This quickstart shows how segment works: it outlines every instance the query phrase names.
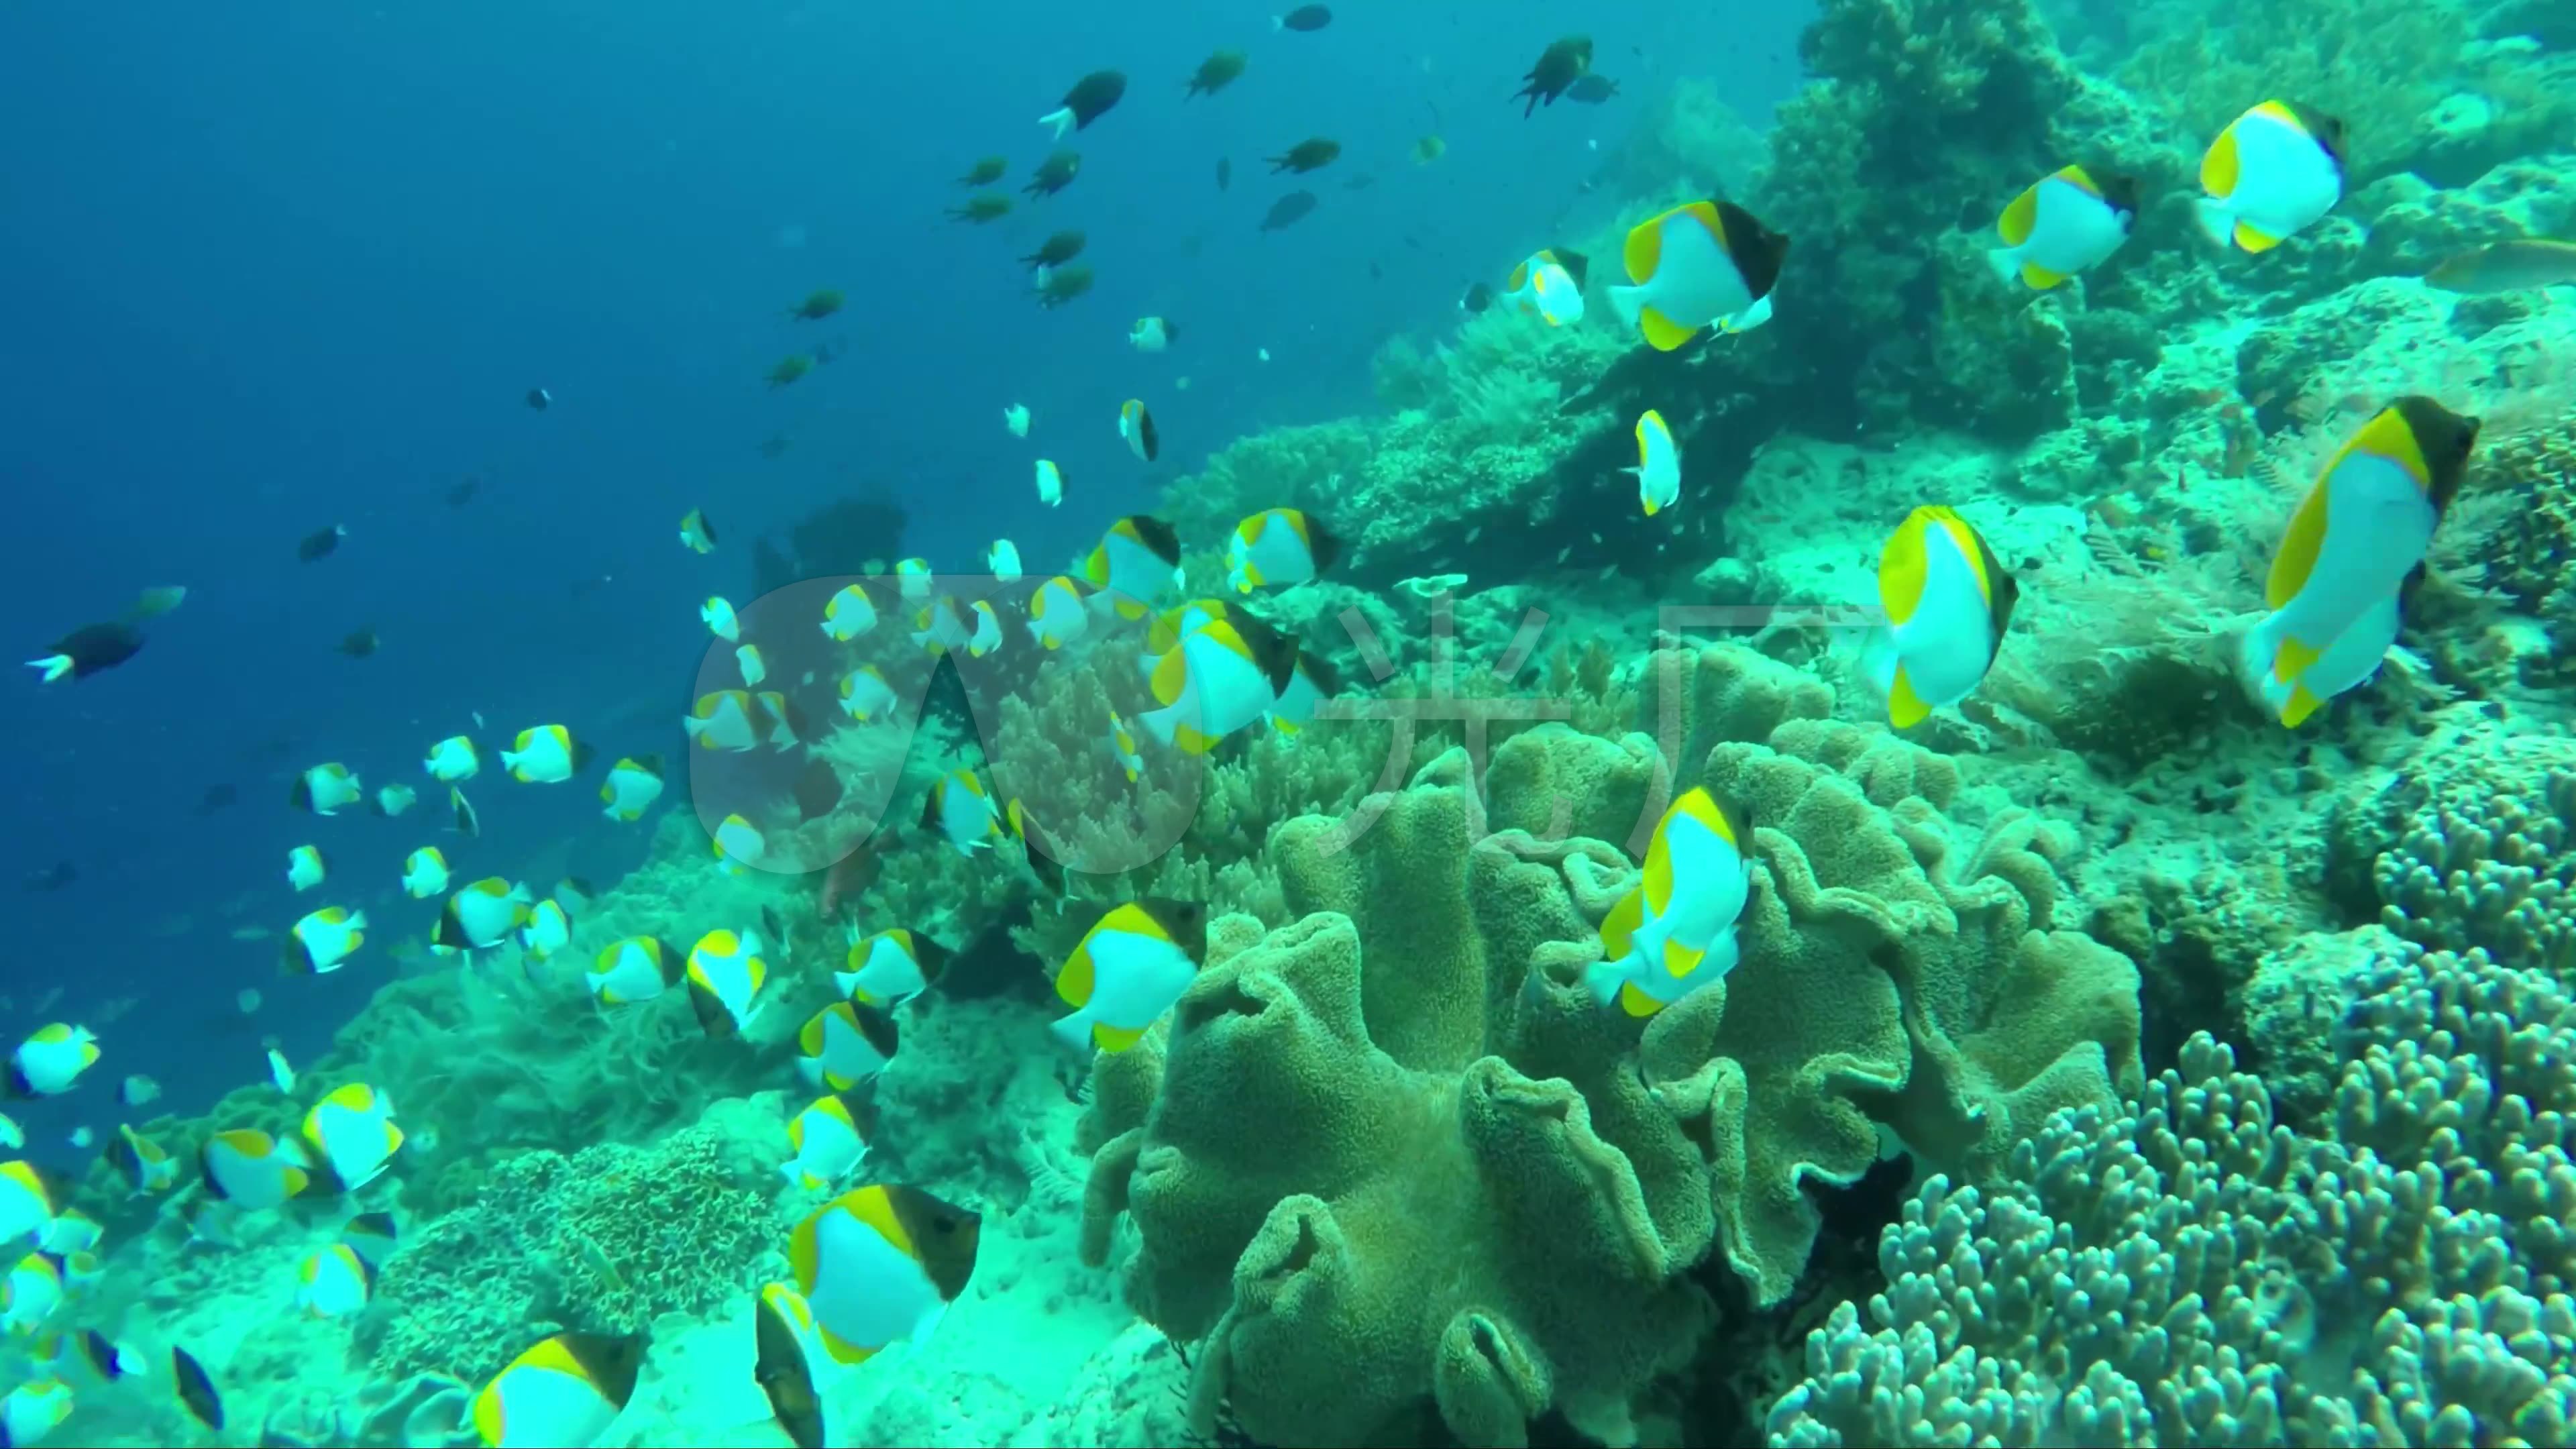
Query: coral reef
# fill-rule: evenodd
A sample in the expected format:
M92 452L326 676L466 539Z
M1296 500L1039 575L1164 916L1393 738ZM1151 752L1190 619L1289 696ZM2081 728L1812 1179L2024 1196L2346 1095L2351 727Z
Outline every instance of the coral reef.
M1099 1063L1082 1140L1096 1149L1086 1201L1085 1257L1106 1262L1121 1212L1139 1233L1126 1284L1136 1309L1177 1338L1205 1338L1192 1386L1201 1425L1227 1407L1251 1434L1280 1443L1399 1436L1426 1392L1450 1432L1475 1442L1520 1442L1527 1421L1552 1407L1603 1437L1624 1435L1637 1392L1699 1337L1712 1309L1682 1272L1717 1248L1757 1302L1777 1301L1798 1278L1820 1224L1804 1183L1856 1181L1878 1155L1881 1125L1957 1171L1988 1174L2056 1107L2109 1104L2136 1077L2137 975L2126 959L2054 921L2060 890L2049 856L2070 844L2022 814L2000 819L1962 856L1932 801L1956 781L1913 747L1792 711L1830 706L1756 654L1718 646L1675 654L1693 737L1768 725L1769 746L1720 741L1708 755L1708 781L1760 820L1761 885L1742 928L1745 965L1647 1024L1634 1066L1622 1064L1634 1030L1598 1010L1577 978L1597 952L1597 922L1635 874L1623 846L1651 823L1674 784L1647 736L1610 740L1548 725L1508 738L1478 780L1469 751L1452 748L1401 789L1278 828L1269 847L1293 924L1272 931L1239 916L1211 927L1211 963L1183 998L1168 1037Z

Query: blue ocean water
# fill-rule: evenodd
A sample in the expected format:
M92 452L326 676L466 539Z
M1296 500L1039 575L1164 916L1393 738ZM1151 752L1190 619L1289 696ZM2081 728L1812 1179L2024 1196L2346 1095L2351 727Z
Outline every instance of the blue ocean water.
M14 543L0 598L20 658L162 583L191 590L129 666L50 689L14 669L0 723L13 800L0 858L19 943L4 966L11 1033L46 1019L98 1021L114 1073L151 1072L183 1113L262 1073L260 1037L309 1058L389 968L382 962L278 991L274 942L231 935L293 922L285 853L321 832L283 805L293 770L329 759L424 792L408 818L334 821L325 845L352 875L389 882L437 820L421 751L441 736L564 721L609 754L680 750L678 723L707 644L696 602L752 589L744 548L699 561L673 547L677 518L696 506L743 542L845 497L888 496L911 515L900 551L970 569L997 535L1045 569L1236 435L1368 408L1368 356L1391 334L1444 332L1461 289L1547 241L1605 149L1673 77L1706 77L1757 120L1795 85L1801 5L1718 11L1649 3L1340 4L1327 32L1280 36L1260 3L986 6L542 4L282 8L17 6L0 15L0 134L12 138L0 202L0 468ZM1073 139L1086 167L1066 193L981 230L945 218L975 157L1007 154L1012 188L1051 148L1036 120L1086 70L1127 72L1123 106ZM515 791L485 781L483 831L605 881L639 857L644 837L600 819L590 791ZM1506 99L1539 42L1578 21L1609 41L1595 68L1625 81L1617 103L1536 126ZM1273 236L1255 226L1281 192L1258 159L1318 133L1345 143L1314 217ZM1087 231L1096 290L1055 312L1035 307L1018 256L1063 226ZM1113 420L1140 377L1192 379L1156 405L1166 451L1152 471L1126 457ZM1024 401L1075 498L1043 510L998 410ZM76 1122L110 1126L101 1084L20 1113L45 1161ZM1220 100L1181 101L1181 81L1217 46L1247 49L1251 73ZM791 389L765 387L767 367L824 337L845 353ZM1173 355L1140 359L1126 328L1150 312L1187 329ZM385 943L427 929L433 905L395 899L371 914ZM798 325L782 312L819 286L848 292L840 317ZM349 536L330 558L301 564L295 541L337 523ZM342 635L372 625L384 644L366 660L335 652ZM1411 167L1409 146L1432 131L1450 143L1440 166ZM16 887L62 862L78 877L54 890ZM244 985L271 998L254 1019L233 1006Z

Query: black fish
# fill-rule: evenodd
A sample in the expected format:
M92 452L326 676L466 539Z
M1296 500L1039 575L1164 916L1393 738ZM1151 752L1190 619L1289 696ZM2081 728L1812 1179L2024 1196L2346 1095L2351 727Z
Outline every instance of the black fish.
M190 1414L211 1430L220 1432L224 1428L225 1416L217 1391L202 1366L184 1349L174 1345L171 1351L174 1382L180 1401Z
M335 524L329 528L317 531L303 538L297 546L297 556L304 562L318 561L334 552L347 531L344 525Z
M64 860L28 874L25 884L27 889L37 891L49 891L58 890L75 882L79 878L77 869L71 861Z
M1309 4L1297 8L1283 15L1274 17L1274 30L1289 30L1307 32L1319 31L1329 25L1332 17L1329 8L1320 4Z
M844 794L844 783L828 761L819 756L810 758L799 778L794 791L801 821L810 821L830 814L839 806Z
M1086 75L1065 94L1061 109L1042 117L1040 123L1054 127L1054 134L1060 137L1066 129L1081 130L1116 105L1125 92L1126 80L1122 73L1115 71L1102 71Z
M1286 194L1273 204L1257 229L1263 233L1283 229L1308 215L1317 208L1318 201L1313 193L1301 190Z
M1573 83L1564 93L1564 98L1574 102L1595 105L1601 104L1617 95L1619 83L1614 79L1594 73L1587 73Z
M1527 84L1510 98L1527 98L1524 114L1526 119L1541 104L1551 104L1589 70L1593 47L1589 36L1562 37L1548 46L1532 69L1524 78Z
M1058 150L1045 159L1033 173L1030 182L1022 188L1023 193L1034 196L1049 196L1061 191L1077 176L1081 163L1080 154L1070 150Z
M525 397L526 405L533 410L544 411L550 406L552 399L549 390L540 387L530 389Z
M376 652L380 641L377 632L372 628L363 628L346 635L338 647L343 654L353 658L365 658Z
M144 635L130 624L119 621L87 625L66 635L50 646L45 657L32 661L47 682L67 674L74 679L84 678L124 663L143 647Z
M1483 282L1476 282L1466 291L1459 304L1462 309L1472 314L1484 312L1491 304L1493 297L1492 287Z
M469 476L450 489L445 496L449 507L461 507L471 499L479 489L480 483L479 478Z
M783 921L774 905L764 903L760 909L761 922L765 933L764 942L770 949L779 953L783 960L788 950L788 933Z
M1215 173L1217 186L1220 191L1228 190L1230 184L1231 172L1230 159L1221 157L1217 163Z
M194 812L201 816L210 815L235 803L238 797L237 788L229 783L221 783L208 787Z

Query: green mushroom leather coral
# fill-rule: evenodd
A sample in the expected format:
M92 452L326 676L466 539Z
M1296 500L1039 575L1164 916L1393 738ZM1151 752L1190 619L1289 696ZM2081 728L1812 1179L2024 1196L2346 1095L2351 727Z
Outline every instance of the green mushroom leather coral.
M1794 1287L1819 1226L1805 1183L1854 1181L1877 1155L1882 1122L1969 1174L1992 1168L2056 1105L2114 1105L2113 1079L2136 1080L2136 976L2124 959L2075 933L2044 931L2056 879L2026 817L2001 819L1951 883L1943 819L1919 797L1879 808L1839 772L1760 747L1721 746L1710 769L1771 811L1739 969L1642 1025L1598 1007L1580 981L1604 913L1636 878L1629 855L1579 829L1623 836L1659 812L1673 785L1652 747L1545 727L1506 741L1478 782L1468 751L1455 749L1345 818L1305 817L1278 828L1269 847L1294 924L1267 934L1241 916L1213 924L1208 966L1181 999L1168 1036L1099 1062L1085 1140L1098 1145L1085 1203L1084 1257L1105 1263L1121 1211L1138 1230L1126 1288L1134 1307L1175 1339L1199 1341L1191 1398L1202 1426L1228 1410L1248 1434L1272 1443L1407 1442L1437 1436L1420 1412L1427 1399L1448 1435L1470 1443L1522 1444L1529 1420L1552 1408L1604 1442L1633 1442L1630 1403L1655 1375L1690 1353L1715 1311L1685 1271L1718 1246L1761 1303ZM1553 839L1490 825L1545 820Z

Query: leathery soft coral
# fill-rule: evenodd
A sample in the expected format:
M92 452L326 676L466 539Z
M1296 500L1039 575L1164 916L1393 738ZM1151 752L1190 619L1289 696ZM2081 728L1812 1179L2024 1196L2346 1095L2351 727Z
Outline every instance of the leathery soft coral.
M1552 1407L1607 1442L1627 1442L1632 1397L1698 1339L1712 1308L1682 1272L1719 1245L1762 1303L1787 1294L1818 1230L1802 1181L1853 1181L1877 1155L1881 1122L1966 1171L1986 1170L2057 1104L2111 1105L2113 1078L2134 1078L2136 979L2124 960L2075 933L2045 931L2054 879L2030 821L2005 819L1955 872L1938 812L1918 796L1875 807L1840 769L1745 745L1720 746L1710 772L1757 799L1759 872L1738 971L1640 1026L1595 1004L1579 978L1598 953L1597 922L1637 876L1622 841L1658 816L1674 782L1644 735L1615 742L1546 726L1508 739L1479 783L1463 748L1343 817L1304 817L1275 831L1270 850L1294 924L1267 934L1242 917L1214 923L1208 967L1181 1000L1168 1036L1099 1062L1083 1141L1097 1148L1086 1198L1085 1257L1105 1262L1122 1211L1139 1233L1127 1289L1136 1308L1175 1338L1201 1340L1192 1396L1203 1425L1225 1407L1256 1438L1292 1444L1415 1438L1426 1392L1449 1432L1473 1443L1523 1443L1527 1420ZM1851 767L1876 752L1810 730L1792 735Z

